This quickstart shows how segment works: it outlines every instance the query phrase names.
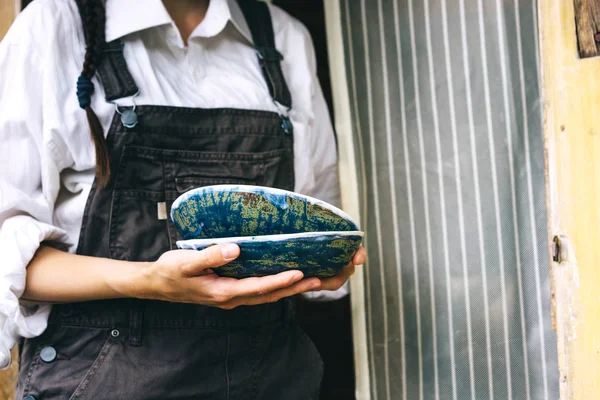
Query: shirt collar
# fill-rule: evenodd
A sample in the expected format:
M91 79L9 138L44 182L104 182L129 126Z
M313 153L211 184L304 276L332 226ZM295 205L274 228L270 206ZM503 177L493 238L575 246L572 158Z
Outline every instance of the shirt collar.
M106 0L106 41L109 42L123 37L129 34L156 27L171 24L176 29L172 20L161 0ZM204 20L193 32L191 37L214 37L223 31L230 21L245 39L252 43L252 38L248 25L236 0L211 0Z

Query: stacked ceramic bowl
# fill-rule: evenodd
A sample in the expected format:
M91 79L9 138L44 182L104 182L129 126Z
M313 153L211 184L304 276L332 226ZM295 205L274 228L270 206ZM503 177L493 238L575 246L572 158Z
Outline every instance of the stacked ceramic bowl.
M240 256L232 262L214 270L218 275L239 278L270 275L292 269L301 270L306 277L328 277L339 273L350 261L362 242L363 234L351 217L338 208L319 200L292 192L267 187L236 185L218 185L203 187L189 191L179 197L172 206L171 219L184 240L176 242L179 249L201 250L216 244L237 243L241 250Z

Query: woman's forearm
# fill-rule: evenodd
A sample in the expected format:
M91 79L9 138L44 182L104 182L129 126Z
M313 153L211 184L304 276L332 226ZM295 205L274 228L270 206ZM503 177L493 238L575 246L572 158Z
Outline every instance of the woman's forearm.
M21 299L34 302L62 303L128 297L121 289L120 283L140 269L144 263L139 263L84 256L67 253L47 246L41 246L27 268L26 289Z
M20 300L41 303L63 303L128 297L207 305L228 309L243 305L253 305L272 302L312 290L338 290L355 270L352 263L336 276L325 279L311 278L303 279L303 272L291 270L268 276L239 279L220 277L214 273L214 269L226 264L239 256L240 250L236 244L220 244L200 251L184 250L167 251L157 261L149 263L123 261L69 254L43 245L37 252L27 269L26 288ZM362 247L354 257L354 263L363 263L366 254Z

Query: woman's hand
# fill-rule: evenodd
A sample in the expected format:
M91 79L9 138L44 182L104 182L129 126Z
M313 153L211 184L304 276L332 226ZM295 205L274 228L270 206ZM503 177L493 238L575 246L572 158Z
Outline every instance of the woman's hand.
M114 287L125 296L185 303L195 303L229 309L242 305L253 305L278 301L282 298L321 288L321 283L318 278L303 279L302 272L295 270L264 277L239 279L220 277L213 272L211 268L217 268L239 257L240 248L234 244L212 246L202 251L175 250L164 253L157 261L137 270L128 276L117 280ZM330 285L336 285L339 280L348 278L333 277Z
M212 270L231 261L239 256L239 247L234 244L211 246L203 251L175 250L167 252L154 263L131 262L71 254L43 245L28 266L26 286L21 299L37 303L64 303L117 298L132 297L208 305L228 309L243 305L253 305L272 302L312 290L338 290L355 271L355 266L364 263L367 253L361 246L351 262L339 275L325 279L312 278L304 279L301 271L293 270L266 277L238 279L217 276Z

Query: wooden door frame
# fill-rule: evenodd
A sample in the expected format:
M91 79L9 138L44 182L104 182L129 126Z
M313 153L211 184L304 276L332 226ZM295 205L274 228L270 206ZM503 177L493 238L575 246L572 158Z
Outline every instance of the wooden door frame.
M357 221L361 221L359 195L365 190L358 187L356 161L354 145L352 117L345 60L345 50L343 36L340 0L324 0L327 39L335 125L338 141L339 169L344 172L344 178L340 181L343 209ZM350 281L352 321L353 327L353 337L356 385L356 400L370 400L371 396L369 374L368 350L366 328L366 314L364 284L364 273L362 268L358 268L355 274Z
M551 267L553 318L558 340L561 399L600 399L600 299L598 289L600 282L600 58L579 58L574 2L582 0L538 0L543 105L546 154L547 194L549 238L553 248ZM599 8L600 0L586 0ZM592 8L586 6L584 12L593 12Z

